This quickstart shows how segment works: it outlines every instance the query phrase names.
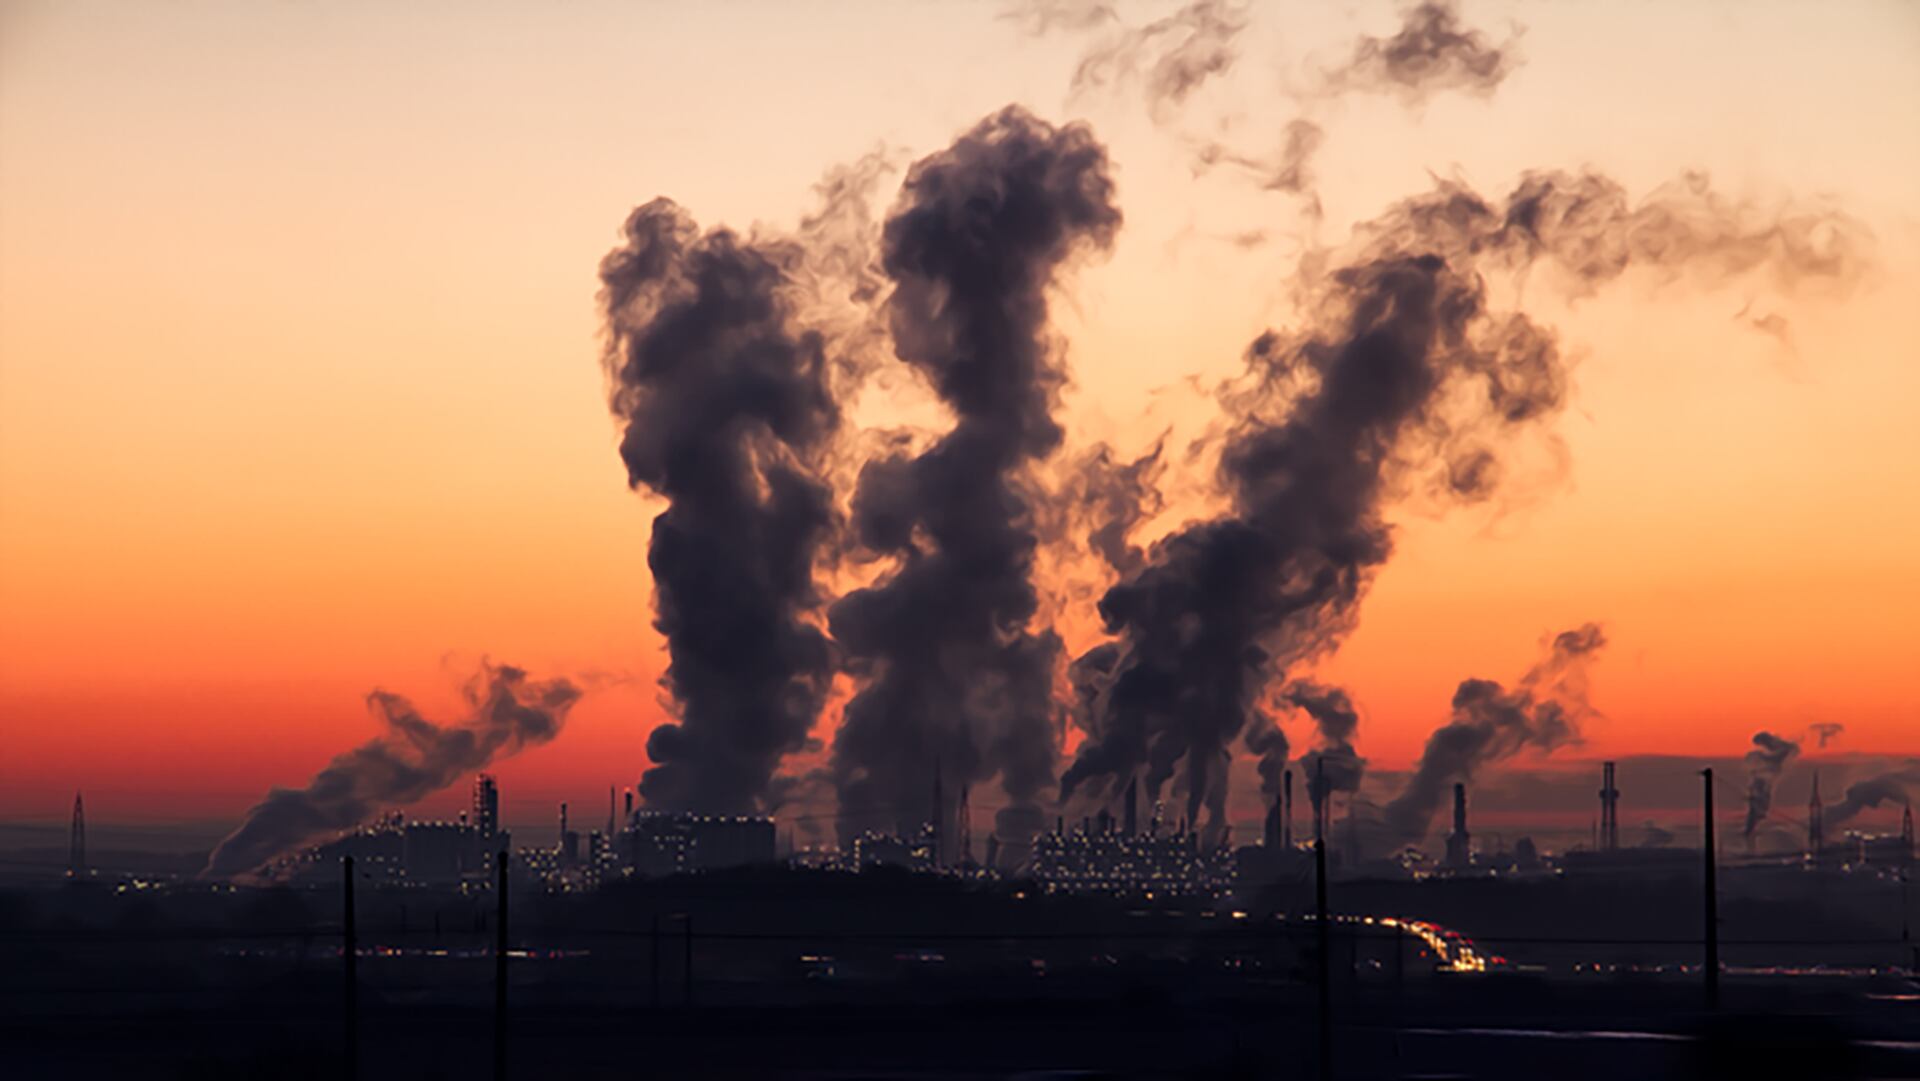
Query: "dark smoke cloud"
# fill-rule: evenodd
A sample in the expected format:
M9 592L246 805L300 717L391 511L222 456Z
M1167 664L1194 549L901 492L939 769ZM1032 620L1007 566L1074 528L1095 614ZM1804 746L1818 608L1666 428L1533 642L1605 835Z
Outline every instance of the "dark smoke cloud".
M1844 731L1844 725L1833 722L1822 722L1809 725L1809 732L1817 741L1817 746L1822 749L1826 748L1831 741L1838 738Z
M1849 786L1842 800L1824 809L1822 818L1824 827L1829 830L1839 829L1865 810L1876 809L1885 803L1909 803L1916 791L1920 791L1920 759L1910 759L1903 767L1877 775Z
M1519 64L1513 39L1495 46L1485 35L1462 24L1452 2L1428 0L1408 10L1398 31L1391 38L1361 37L1348 61L1326 76L1329 92L1368 91L1396 93L1409 105L1420 103L1436 92L1455 90L1490 95Z
M851 593L831 606L829 625L860 685L838 730L829 764L844 808L892 807L897 818L879 821L843 816L842 832L923 820L936 763L950 793L996 776L1015 806L1029 805L1053 784L1059 715L1051 690L1061 646L1053 632L1029 630L1039 602L1030 577L1035 551L1033 464L1057 448L1063 433L1051 414L1065 377L1048 329L1047 293L1057 276L1080 256L1108 249L1120 223L1105 151L1084 126L1055 127L1010 107L913 167L882 236L882 264L896 285L886 307L898 356L923 375L955 414L955 426L918 457L895 451L863 467L852 503L851 534L861 555L896 563L875 585Z
M1366 761L1356 753L1354 742L1360 717L1344 689L1326 687L1304 679L1290 685L1281 696L1285 702L1307 713L1314 723L1318 734L1318 746L1300 759L1311 807L1317 815L1334 793L1357 793L1364 776Z
M1748 772L1748 803L1743 835L1750 841L1758 828L1770 812L1774 783L1790 761L1800 752L1799 744L1791 740L1762 730L1753 736L1754 748L1746 753L1745 760Z
M814 582L814 559L836 524L832 493L821 477L820 458L839 422L823 336L794 326L795 277L808 262L800 243L744 239L723 228L701 233L685 211L662 198L636 209L625 224L625 242L603 260L600 270L610 345L605 359L629 482L665 497L667 508L655 518L647 557L654 584L655 625L667 640L671 661L662 681L675 701L677 720L652 731L640 792L649 806L730 814L764 809L772 776L784 755L804 748L831 681L835 661L826 638L806 617L819 603Z
M1606 644L1600 626L1588 624L1555 636L1548 656L1525 674L1511 691L1488 679L1466 679L1459 684L1453 699L1451 720L1430 736L1421 758L1403 790L1385 809L1384 822L1398 843L1424 840L1434 815L1441 809L1451 783L1471 780L1477 770L1531 749L1546 753L1578 740L1580 722L1593 712L1586 698L1586 669L1593 656Z
M249 813L245 822L215 848L202 876L226 879L255 871L274 858L321 835L356 827L384 809L417 801L502 758L554 738L582 692L569 680L532 681L519 668L483 662L481 670L462 690L469 712L458 724L441 726L423 718L406 698L377 689L367 697L369 708L388 728L382 735L334 758L304 789L273 788Z
M1193 0L1174 13L1141 26L1120 28L1088 49L1077 64L1070 89L1073 95L1083 95L1138 81L1156 118L1165 119L1205 83L1230 71L1238 59L1237 39L1248 24L1247 9L1220 0ZM1102 6L1075 10L1104 12L1104 18L1084 15L1076 26L1057 16L1049 20L1036 16L1025 21L1042 31L1055 26L1083 29L1113 21L1111 9ZM1061 5L1040 5L1039 11L1060 11Z
M1064 495L1069 515L1083 520L1088 546L1109 569L1124 574L1133 572L1144 560L1144 552L1129 539L1132 529L1164 508L1164 498L1157 485L1164 471L1164 440L1130 461L1117 461L1112 449L1103 443L1092 448L1075 463Z
M1225 776L1216 768L1269 681L1337 646L1357 618L1359 601L1392 548L1384 511L1399 496L1423 487L1442 503L1484 501L1502 484L1502 446L1552 417L1565 404L1567 369L1553 335L1521 313L1489 310L1487 275L1552 267L1565 287L1580 296L1636 267L1712 279L1765 270L1787 285L1811 278L1849 283L1864 264L1866 240L1859 226L1838 213L1789 205L1770 214L1720 199L1700 177L1689 177L1636 204L1612 180L1589 172L1528 174L1505 200L1488 200L1454 181L1405 201L1360 228L1344 262L1307 261L1299 304L1315 321L1289 335L1268 331L1248 347L1245 377L1221 395L1230 419L1216 474L1231 509L1172 533L1152 546L1146 565L1108 589L1098 608L1113 640L1095 648L1072 666L1088 739L1061 780L1063 798L1088 785L1097 798L1142 769L1153 797L1178 769L1191 811L1221 804ZM1497 685L1464 687L1461 709L1498 706Z

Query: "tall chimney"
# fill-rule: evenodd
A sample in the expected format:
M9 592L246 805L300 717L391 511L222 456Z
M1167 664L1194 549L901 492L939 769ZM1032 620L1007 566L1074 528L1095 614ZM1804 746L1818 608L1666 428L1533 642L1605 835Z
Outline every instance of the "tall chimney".
M1282 846L1290 849L1293 844L1293 773L1290 768L1283 772L1282 807L1282 820L1281 824Z
M564 847L568 830L568 804L563 800L559 805L559 830L561 847Z
M1615 851L1618 847L1618 821L1617 808L1619 793L1615 785L1616 763L1612 761L1603 762L1603 783L1600 792L1601 818L1598 830L1598 846L1604 851Z
M1131 838L1137 834L1138 822L1137 817L1138 787L1138 777L1130 777L1125 793L1124 814L1123 826L1125 835Z
M73 877L81 877L87 873L84 812L81 793L76 792L73 808L70 838L70 859L69 874Z
M1463 783L1455 783L1454 788L1454 829L1447 839L1446 865L1453 869L1462 871L1470 866L1471 859L1470 836L1467 826L1466 790Z
M1823 841L1822 805L1819 793L1818 774L1816 769L1813 776L1808 815L1808 824L1809 834L1808 851L1811 856L1818 857L1821 853Z
M932 862L935 867L944 866L943 835L943 797L941 771L938 759L936 759L932 790L930 821L932 844Z

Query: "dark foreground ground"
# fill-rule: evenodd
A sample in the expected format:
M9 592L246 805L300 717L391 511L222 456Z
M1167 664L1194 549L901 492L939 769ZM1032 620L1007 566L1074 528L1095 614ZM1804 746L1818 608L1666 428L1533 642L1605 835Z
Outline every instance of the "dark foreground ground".
M870 992L790 1006L647 1006L639 993L523 993L510 1014L507 1073L512 1078L1317 1078L1317 1019L1312 995L1291 987L1242 987L1225 996L1160 988L1084 986L1050 996L929 1002L905 989L896 1002ZM1729 985L1719 1014L1702 1012L1697 988L1675 984L1571 986L1517 978L1471 979L1390 993L1351 993L1335 1007L1333 1074L1339 1078L1632 1079L1687 1078L1920 1078L1920 997L1902 989ZM346 1076L342 999L338 979L316 977L241 997L209 996L10 1000L0 1021L0 1076L12 1078L338 1078ZM370 989L360 1002L359 1079L480 1079L494 1077L492 1006L483 987L466 996Z

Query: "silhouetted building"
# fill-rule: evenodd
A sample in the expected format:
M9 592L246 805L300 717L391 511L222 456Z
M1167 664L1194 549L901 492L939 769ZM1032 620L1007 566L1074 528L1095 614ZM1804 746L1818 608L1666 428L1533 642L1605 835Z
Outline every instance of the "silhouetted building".
M1043 834L1034 841L1033 875L1048 892L1080 893L1153 900L1165 897L1221 897L1232 889L1235 879L1234 857L1225 844L1204 844L1199 836L1184 829L1164 836L1130 837L1110 830L1100 831L1083 826L1079 831Z
M499 832L499 792L493 777L485 773L481 773L476 776L473 787L471 822L482 838L492 838Z

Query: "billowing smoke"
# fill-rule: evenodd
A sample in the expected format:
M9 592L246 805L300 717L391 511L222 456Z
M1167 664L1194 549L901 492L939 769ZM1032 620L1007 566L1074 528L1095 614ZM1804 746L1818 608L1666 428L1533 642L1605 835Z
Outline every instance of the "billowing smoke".
M417 801L502 758L554 738L582 692L569 680L533 681L519 668L483 662L481 670L462 690L469 712L459 723L443 726L424 719L406 698L377 689L367 697L369 708L387 727L382 735L336 757L302 789L273 788L249 813L244 823L214 849L202 876L227 879L255 871L274 858L323 834L354 828L384 809Z
M1744 835L1750 843L1756 831L1770 812L1774 783L1790 761L1799 753L1800 745L1792 740L1764 731L1755 734L1752 741L1755 746L1744 756L1748 772L1748 798Z
M771 779L783 756L804 748L832 680L835 659L826 637L807 617L820 603L814 580L814 561L837 521L831 490L822 478L820 459L839 420L822 336L794 325L795 276L805 262L798 243L747 239L721 228L702 234L685 211L659 198L633 211L624 228L625 241L601 262L611 403L624 431L620 449L631 486L650 489L668 502L654 521L647 559L654 585L655 625L667 641L670 663L661 683L671 693L677 719L653 730L640 791L648 806L729 814L766 809Z
M1344 689L1327 687L1303 679L1290 685L1281 696L1287 703L1307 713L1315 724L1319 744L1300 759L1309 798L1317 822L1332 810L1326 804L1334 793L1357 793L1364 774L1366 760L1357 754L1353 743L1360 717Z
M1832 740L1837 739L1844 731L1844 725L1834 722L1821 722L1809 725L1809 734L1817 740L1817 746L1822 749L1826 748Z
M1015 807L1029 805L1054 783L1059 718L1051 686L1062 647L1053 631L1029 629L1039 601L1030 577L1035 551L1033 463L1055 450L1063 435L1052 414L1065 375L1048 326L1047 292L1059 274L1082 256L1108 249L1120 224L1105 150L1083 125L1056 128L1015 107L982 121L947 149L915 164L882 234L882 265L896 286L886 305L897 353L929 382L954 413L955 426L917 457L900 451L874 459L860 471L849 529L860 556L896 562L874 585L850 593L831 606L829 625L860 685L836 735L829 764L843 807L891 809L885 821L844 816L841 830L921 821L936 767L951 791L996 776Z
M1830 830L1841 827L1866 810L1876 809L1885 803L1909 803L1915 792L1920 790L1920 759L1909 759L1904 766L1849 785L1842 800L1826 808L1823 813L1823 825Z
M1452 90L1491 94L1519 63L1513 40L1494 46L1485 35L1462 24L1450 0L1427 0L1409 9L1398 32L1389 38L1361 37L1348 61L1326 76L1329 91L1363 90L1395 93L1411 105L1420 102L1436 92Z
M1112 449L1103 443L1095 446L1074 465L1072 476L1065 493L1068 515L1086 520L1086 544L1110 570L1123 574L1132 572L1145 560L1143 551L1129 539L1132 528L1164 509L1164 498L1157 485L1164 470L1163 445L1158 443L1131 461L1116 461Z
M1451 720L1430 735L1420 760L1405 787L1385 809L1384 821L1398 843L1424 840L1434 815L1442 808L1451 783L1470 780L1477 770L1529 749L1546 753L1579 739L1579 724L1593 712L1587 698L1586 675L1589 663L1606 642L1599 625L1587 624L1555 635L1548 656L1527 672L1511 690L1491 680L1467 679L1459 684L1452 702Z
M1192 0L1174 13L1145 25L1120 29L1089 49L1078 63L1072 81L1072 92L1077 95L1139 80L1156 118L1178 107L1209 80L1229 72L1238 59L1237 38L1248 24L1248 11L1224 0ZM1102 19L1081 25L1097 25Z

